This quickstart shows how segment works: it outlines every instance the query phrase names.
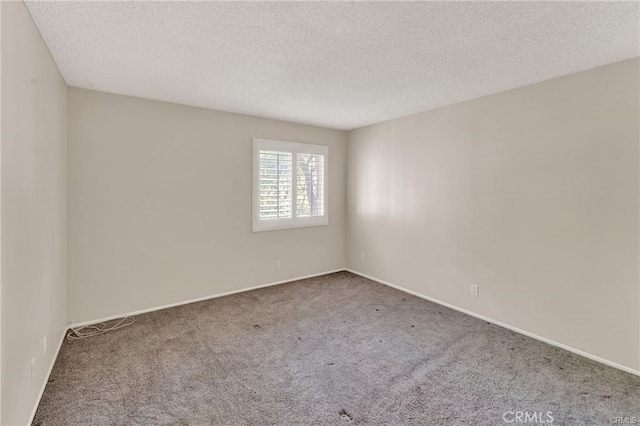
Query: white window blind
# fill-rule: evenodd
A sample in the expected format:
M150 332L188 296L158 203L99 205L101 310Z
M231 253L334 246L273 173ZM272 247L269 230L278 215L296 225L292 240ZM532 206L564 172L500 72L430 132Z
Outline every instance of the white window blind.
M328 224L327 203L327 181L328 147L326 146L258 139L253 139L254 161L254 197L253 232L289 228L324 225Z

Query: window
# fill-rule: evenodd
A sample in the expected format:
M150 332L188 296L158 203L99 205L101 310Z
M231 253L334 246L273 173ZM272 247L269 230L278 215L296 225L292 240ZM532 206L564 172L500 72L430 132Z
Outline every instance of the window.
M254 201L253 232L289 228L328 225L327 185L328 147L326 146L258 139L253 139L253 154L254 158L253 169L254 182L253 193Z

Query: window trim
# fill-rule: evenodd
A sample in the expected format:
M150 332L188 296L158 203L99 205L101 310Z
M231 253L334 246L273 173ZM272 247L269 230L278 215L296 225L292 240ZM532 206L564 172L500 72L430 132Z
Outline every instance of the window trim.
M318 145L303 143L282 141L258 138L252 138L253 173L252 178L253 182L252 207L252 232L258 232L320 226L328 226L329 200L329 147L325 145ZM274 224L267 224L259 220L259 184L260 180L259 159L259 148L264 149L291 152L293 161L292 204L292 219L276 219ZM320 155L324 155L323 192L324 212L323 216L297 218L297 187L296 162L298 153L304 153Z

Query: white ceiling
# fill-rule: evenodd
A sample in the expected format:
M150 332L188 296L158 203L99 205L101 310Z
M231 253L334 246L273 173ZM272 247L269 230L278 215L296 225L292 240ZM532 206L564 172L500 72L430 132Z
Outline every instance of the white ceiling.
M640 55L640 3L632 2L312 2L27 2L27 6L68 85L340 129L351 129L549 79Z

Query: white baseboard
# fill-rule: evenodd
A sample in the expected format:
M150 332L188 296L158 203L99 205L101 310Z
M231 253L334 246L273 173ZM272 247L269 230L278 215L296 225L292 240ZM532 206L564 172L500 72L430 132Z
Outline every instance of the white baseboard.
M62 334L62 338L61 338L54 356L52 359L40 390L31 414L29 420L28 425L32 424L36 413L45 390L47 384L55 363L58 357L60 350L65 338L67 333L67 329L65 329Z
M131 312L118 314L102 318L76 323L72 323L68 325L68 329L81 327L94 324L121 318L128 316L133 316L169 308L183 305L207 300L222 297L263 288L296 281L320 276L338 272L345 271L346 267L338 269L289 279L284 280L236 290L226 292L173 303L144 309Z
M438 304L491 323L529 337L560 348L584 357L629 373L640 376L640 371L599 357L535 334L492 319L439 300L399 286L362 273L349 268L345 270L357 275L421 298Z

